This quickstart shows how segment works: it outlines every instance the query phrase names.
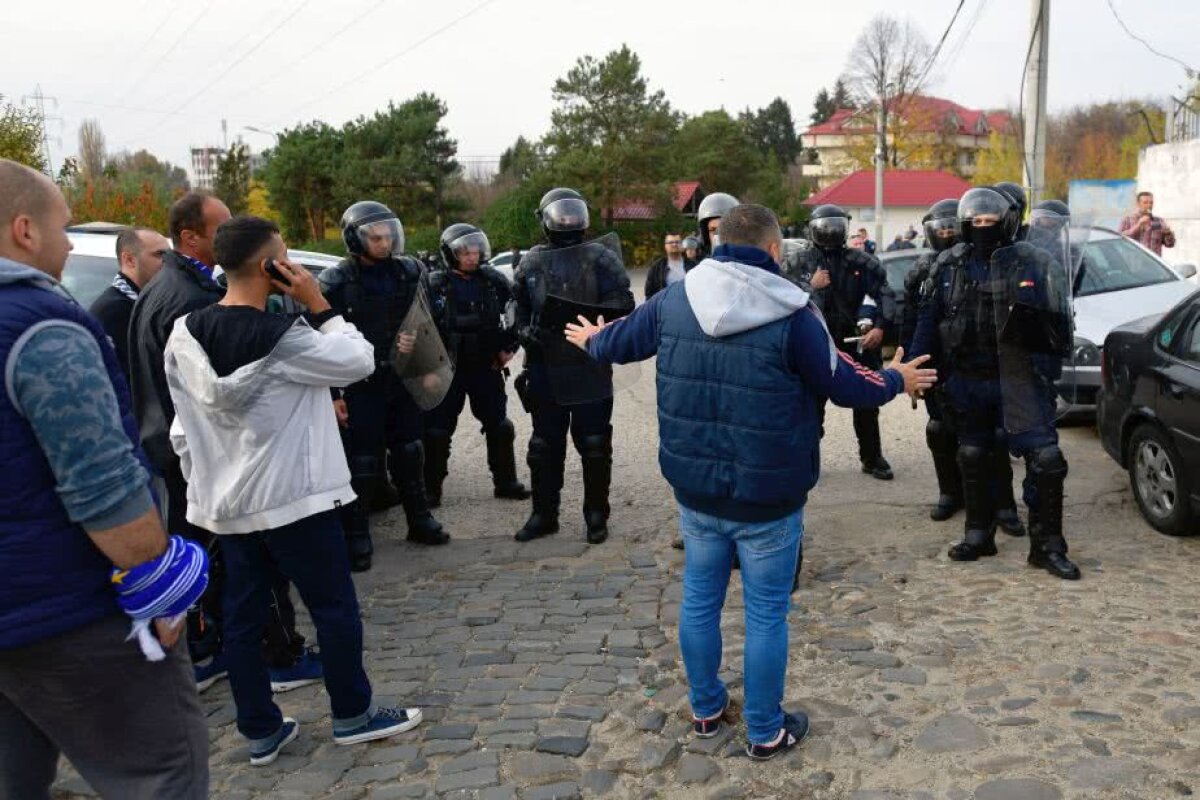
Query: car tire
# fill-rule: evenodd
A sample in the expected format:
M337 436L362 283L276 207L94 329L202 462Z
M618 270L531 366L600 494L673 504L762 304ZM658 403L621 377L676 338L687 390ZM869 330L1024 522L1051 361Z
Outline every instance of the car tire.
M1183 473L1183 462L1168 435L1158 426L1143 422L1133 431L1128 448L1128 468L1132 493L1143 516L1156 530L1168 535L1179 536L1197 533L1196 524L1191 508L1188 476Z

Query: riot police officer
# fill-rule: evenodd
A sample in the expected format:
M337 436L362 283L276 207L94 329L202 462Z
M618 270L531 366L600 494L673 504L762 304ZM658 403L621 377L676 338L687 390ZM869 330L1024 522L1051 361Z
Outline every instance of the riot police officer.
M739 200L730 194L721 192L715 192L704 197L697 211L698 226L697 231L701 247L697 260L710 256L719 243L717 232L721 219L727 211L739 204Z
M996 183L993 188L1011 202L1009 214L1013 219L1009 224L1015 224L1015 240L1025 240L1027 232L1027 227L1025 221L1025 217L1028 201L1025 189L1016 183L1008 181Z
M951 416L944 413L944 399L940 385L924 395L926 409L929 419L926 429L926 441L932 455L940 496L929 514L934 521L948 520L963 507L963 493L961 476L957 463L958 439ZM905 279L905 302L899 343L910 351L922 297L922 292L938 255L954 246L959 240L958 200L946 199L933 204L922 220L926 242L930 252L919 257ZM1024 529L1017 512L1012 490L1012 470L1006 446L997 446L992 449L992 495L995 499L995 523L1005 532L1014 536L1024 535ZM953 367L940 353L934 353L934 362L946 376ZM1003 430L996 440L1003 444Z
M517 478L514 452L515 428L507 415L506 368L519 346L507 314L513 296L509 279L486 263L492 257L487 235L474 225L458 223L448 227L441 235L440 250L444 266L428 274L432 310L455 361L455 377L443 402L425 416L423 438L425 446L425 489L431 508L440 506L452 438L467 398L474 416L481 424L496 498L526 500L531 494Z
M910 355L914 356L939 350L954 370L941 382L959 435L958 463L962 474L966 514L964 538L947 553L953 561L971 561L996 554L989 473L989 451L997 446L998 428L1005 427L1007 448L1026 462L1023 497L1029 511L1030 563L1063 579L1079 579L1079 568L1068 559L1062 521L1063 489L1068 465L1059 446L1055 420L1056 393L1053 383L1061 373L1063 347L1070 347L1070 336L1054 330L1058 319L1069 320L1069 304L1057 307L1050 296L1052 285L1067 282L1066 265L1043 249L1017 240L1019 220L1012 214L1012 202L996 190L984 187L970 190L960 199L958 214L961 242L940 255L929 278ZM1042 310L1020 321L1012 311L1020 306Z
M536 212L548 243L536 245L523 256L514 286L518 335L526 351L525 367L515 384L524 407L532 416L533 430L526 459L531 473L532 514L514 538L524 542L557 532L568 430L581 458L584 488L583 508L588 542L596 545L606 539L612 464L612 387L611 372L591 373L585 364L569 369L556 359L567 352L562 323L549 326L543 316L551 292L579 288L575 300L613 310L606 319L630 312L635 303L621 258L597 242L584 242L589 220L587 204L576 190L557 187L544 195ZM568 388L558 381L577 377L576 385Z
M811 247L796 251L783 267L784 276L811 292L815 304L824 314L831 334L840 348L856 361L871 370L882 370L880 348L886 327L892 323L895 315L893 291L888 287L885 272L877 259L861 250L847 247L847 233L850 216L836 205L822 205L813 210L808 227ZM890 480L894 477L890 465L883 456L877 409L854 409L853 418L863 472L881 480Z
M386 469L398 491L406 515L409 541L432 545L445 544L450 537L430 513L424 490L424 450L421 438L421 409L392 368L393 347L405 346L402 325L420 294L426 291L425 269L419 261L403 254L404 234L400 220L387 206L370 200L352 204L342 215L341 229L348 256L319 276L323 291L333 309L353 323L376 348L377 369L372 376L345 389L340 411L346 415L346 444L352 486L359 498L343 511L352 569L359 571L369 569L373 550L366 511L376 477L385 470L379 458L381 441L386 447Z

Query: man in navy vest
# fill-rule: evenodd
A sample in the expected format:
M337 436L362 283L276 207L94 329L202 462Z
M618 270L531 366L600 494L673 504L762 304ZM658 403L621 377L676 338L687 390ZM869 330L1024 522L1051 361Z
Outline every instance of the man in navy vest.
M123 370L105 331L58 283L71 245L65 233L71 211L53 183L37 172L0 158L0 368L6 377L0 400L0 576L0 798L47 800L61 753L102 797L204 798L208 796L208 729L193 681L186 647L171 647L179 637L178 625L163 618L180 613L135 615L126 603L125 577L138 587L158 582L145 571L177 577L167 592L197 596L207 578L200 548L190 545L179 551L196 557L181 573L172 557L182 540L167 540L154 504ZM142 626L139 642L130 641L130 615ZM152 599L143 593L135 606Z
M737 205L724 214L718 232L720 245L682 280L654 296L623 321L568 326L567 337L602 363L626 363L656 356L660 466L677 498L686 559L679 639L689 681L694 731L700 738L718 735L730 695L718 676L722 652L720 618L735 552L740 559L746 604L745 715L748 732L747 755L763 761L798 744L808 731L807 717L783 712L782 699L788 652L788 614L794 570L803 533L803 505L819 474L820 408L827 398L842 406L865 408L883 406L902 391L911 392L933 385L935 371L917 368L923 359L901 365L902 351L885 371L869 371L837 348L807 292L780 276L782 236L775 214L760 205Z

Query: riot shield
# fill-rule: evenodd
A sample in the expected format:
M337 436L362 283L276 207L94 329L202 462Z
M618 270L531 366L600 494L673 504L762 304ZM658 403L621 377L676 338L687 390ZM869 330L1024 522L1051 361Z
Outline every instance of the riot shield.
M418 289L408 312L399 329L392 351L392 367L419 408L427 411L437 407L448 392L454 376L454 367L441 336L433 320L426 291L423 286Z
M992 258L990 276L997 337L999 376L1005 430L1013 436L1052 426L1076 399L1077 366L1075 356L1072 296L1089 227L1050 212L1034 211L1025 240L997 251Z
M572 405L606 399L614 394L614 372L610 365L599 363L565 339L565 328L568 323L577 323L580 315L594 322L601 316L608 322L632 312L628 277L623 263L619 238L613 233L576 246L540 249L526 254L522 260L521 270L534 284L536 318L532 321L538 330L552 394L559 405ZM637 365L621 367L622 385L636 379Z

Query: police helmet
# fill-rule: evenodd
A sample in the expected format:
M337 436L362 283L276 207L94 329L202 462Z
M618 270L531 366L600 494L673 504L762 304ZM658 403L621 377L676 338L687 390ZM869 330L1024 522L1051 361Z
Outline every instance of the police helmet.
M1024 219L1027 206L1027 196L1024 188L1017 184L1009 181L996 183L993 188L1012 202L1013 208L1012 212L1016 222L1017 229Z
M700 240L694 235L688 235L681 241L681 247L685 250L699 250L701 246Z
M1042 201L1035 205L1033 210L1051 213L1055 214L1061 217L1070 217L1070 210L1068 205L1060 200L1052 199Z
M457 223L451 225L444 230L440 238L440 251L445 264L452 269L460 268L462 264L461 257L473 251L477 256L470 268L476 268L491 259L491 250L489 241L485 233L476 226L466 223Z
M944 199L932 205L922 221L927 246L936 252L940 252L953 246L959 239L958 206L958 200L952 199Z
M401 255L404 251L405 241L403 227L395 213L384 204L373 201L361 201L353 204L343 213L340 224L344 243L349 253L358 256L365 256L373 260L383 260Z
M741 203L737 198L727 193L717 192L705 196L700 205L697 212L698 228L697 232L700 240L708 252L712 251L715 245L711 240L709 232L709 221L716 219L720 219L731 209Z
M958 202L958 215L960 234L962 240L980 248L988 255L998 248L1012 243L1016 237L1018 222L1012 212L1013 206L1011 199L991 187L977 187L967 191Z
M851 217L841 207L830 204L824 204L816 207L810 216L808 224L808 236L814 245L823 249L835 250L843 248L846 243L849 224Z
M548 239L554 244L568 244L582 242L584 234L590 222L587 204L580 193L571 188L555 188L546 193L541 200L536 214Z

